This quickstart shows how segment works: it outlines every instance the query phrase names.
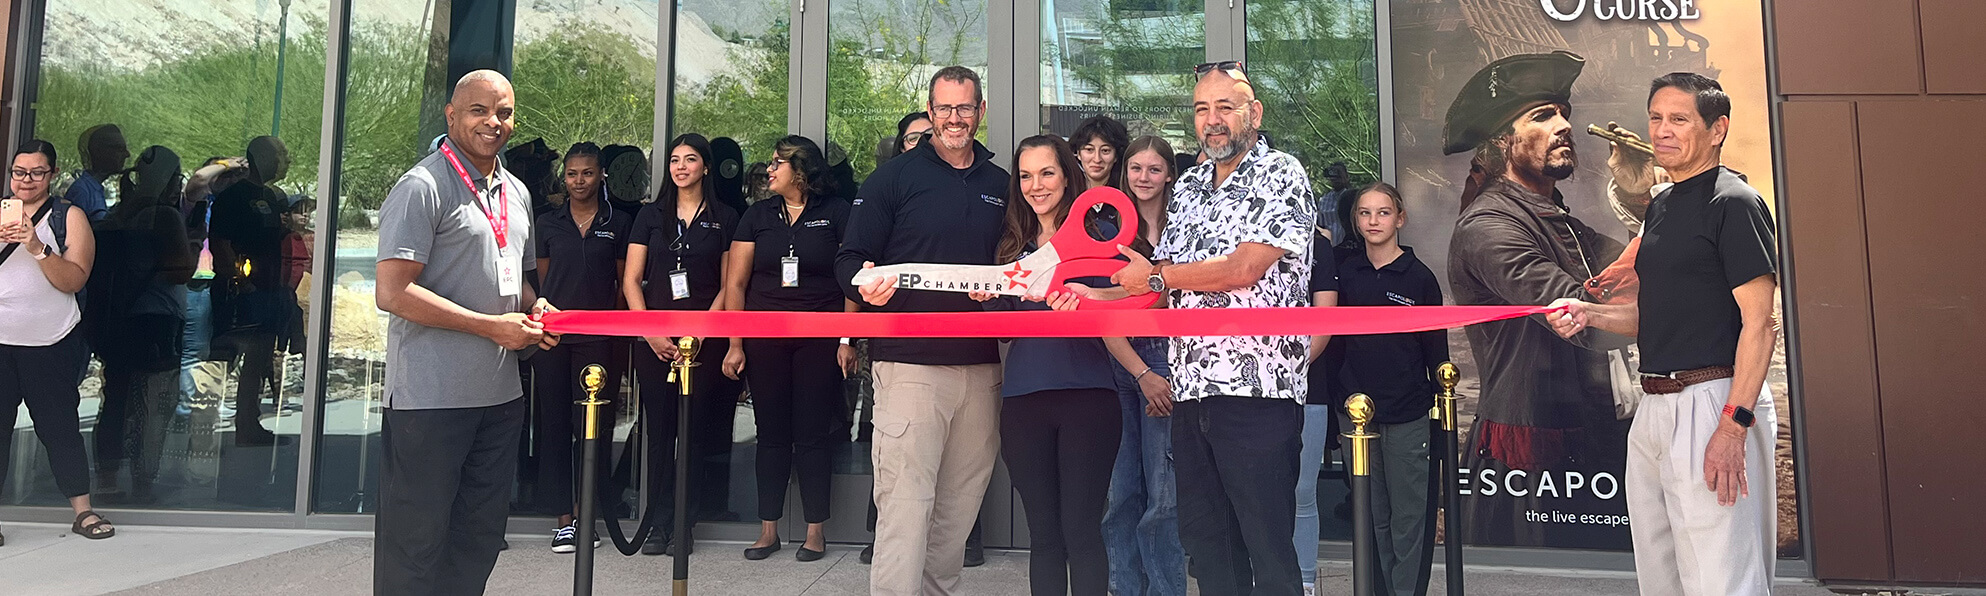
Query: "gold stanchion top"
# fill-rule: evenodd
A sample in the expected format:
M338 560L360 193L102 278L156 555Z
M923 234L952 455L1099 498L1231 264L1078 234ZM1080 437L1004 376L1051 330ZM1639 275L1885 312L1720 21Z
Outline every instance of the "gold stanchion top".
M597 393L604 385L604 368L598 364L591 364L583 369L582 381L583 387L589 395Z
M1459 384L1460 378L1459 369L1451 362L1444 362L1437 367L1437 381L1442 385L1444 393L1452 395L1455 386Z
M678 338L678 346L684 360L694 361L700 348L700 342L698 338L687 336Z
M1374 407L1370 397L1362 393L1357 393L1350 396L1345 404L1345 410L1348 416L1357 428L1357 432L1363 433L1363 427L1370 422L1374 414Z

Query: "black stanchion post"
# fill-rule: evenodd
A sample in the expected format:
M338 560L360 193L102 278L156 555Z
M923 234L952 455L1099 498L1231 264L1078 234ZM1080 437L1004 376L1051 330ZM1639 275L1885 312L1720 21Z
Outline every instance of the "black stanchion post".
M1358 596L1374 596L1376 585L1382 585L1377 580L1376 544L1372 519L1370 463L1372 442L1379 435L1367 432L1366 426L1374 414L1372 401L1367 395L1360 393L1349 396L1344 409L1354 425L1353 431L1341 435L1351 441L1350 464L1352 473L1351 486L1354 568L1353 572L1354 594Z
M589 596L593 593L594 550L592 546L595 539L594 521L596 513L598 473L597 469L598 427L601 406L610 402L599 399L597 394L604 385L604 368L598 364L590 364L583 371L582 382L587 398L576 403L584 408L584 431L582 443L582 463L576 522L577 534L573 593L577 596Z
M674 524L672 540L675 544L673 554L673 596L684 596L688 594L687 581L691 540L689 535L688 480L690 473L690 417L694 368L700 365L694 360L701 345L697 337L683 337L678 339L679 357L672 365L671 379L678 381L679 391L677 445L675 452L676 470L674 481Z
M1458 469L1460 465L1457 400L1454 390L1460 379L1459 370L1451 362L1443 362L1437 369L1438 380L1443 389L1436 399L1445 440L1443 475L1441 482L1444 495L1445 570L1447 581L1447 594L1454 596L1464 594L1463 556L1462 552Z

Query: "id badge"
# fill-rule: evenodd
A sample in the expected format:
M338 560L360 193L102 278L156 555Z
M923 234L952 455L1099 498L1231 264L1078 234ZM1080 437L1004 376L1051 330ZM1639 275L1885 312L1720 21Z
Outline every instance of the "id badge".
M515 256L511 249L505 248L498 251L495 266L497 274L500 295L504 297L514 297L521 295L521 266L520 259Z
M780 271L781 287L788 288L798 287L799 277L799 260L794 255L781 258L781 267Z
M687 270L679 269L669 273L672 300L684 300L690 298L690 290Z

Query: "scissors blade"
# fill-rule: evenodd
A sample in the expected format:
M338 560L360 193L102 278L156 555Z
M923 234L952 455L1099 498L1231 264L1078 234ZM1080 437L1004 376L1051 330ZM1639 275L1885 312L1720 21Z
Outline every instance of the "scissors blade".
M1011 266L953 265L949 264L897 264L864 269L856 274L851 281L856 285L862 285L879 278L890 276L897 276L896 288L958 292L984 291L998 294L1021 295L1027 290L1025 285L1013 286L1005 273Z

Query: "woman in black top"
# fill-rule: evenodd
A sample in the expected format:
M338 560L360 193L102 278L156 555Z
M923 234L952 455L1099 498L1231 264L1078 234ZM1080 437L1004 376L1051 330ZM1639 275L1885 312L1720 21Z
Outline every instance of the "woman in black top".
M603 201L604 175L601 149L592 142L574 144L566 154L561 174L566 188L566 202L537 218L535 233L540 296L572 309L609 310L618 308L622 299L618 288L632 218ZM570 553L575 551L573 517L580 454L574 447L574 438L584 434L574 402L584 397L581 381L584 367L597 363L607 368L601 398L616 400L627 362L625 345L600 336L568 335L555 347L532 356L535 413L534 435L538 462L534 494L539 511L560 514L552 545L553 553ZM607 418L601 432L611 433L611 418ZM599 461L605 461L609 454L602 450Z
M723 267L738 213L716 199L710 161L710 144L699 134L681 134L669 144L669 180L654 202L644 207L631 226L621 289L630 310L721 310ZM728 485L728 462L738 386L718 370L729 343L726 338L703 338L693 378L690 414L692 434L685 442L690 448L691 486L702 489L692 496L688 520L692 527L701 512L722 510ZM675 337L644 337L648 349L635 349L634 366L641 379L641 403L649 440L649 511L658 524L641 551L653 555L667 553L671 526L679 387L668 379L668 363L679 357Z
M1422 332L1344 336L1345 362L1338 372L1346 392L1367 394L1374 402L1373 424L1368 427L1379 435L1372 458L1373 513L1379 570L1394 594L1425 594L1433 535L1429 505L1432 470L1429 457L1431 430L1429 412L1434 404L1435 369L1449 357L1445 330ZM1410 248L1399 245L1398 232L1407 223L1401 195L1389 184L1378 183L1359 191L1353 200L1352 234L1364 238L1364 250L1345 259L1339 267L1340 304L1351 306L1440 306L1444 300L1437 278Z
M761 537L744 552L747 559L762 560L781 548L776 527L785 506L788 479L797 470L807 527L807 539L795 555L801 561L817 561L825 555L824 523L828 520L831 476L831 435L842 401L842 379L856 362L853 348L832 338L733 339L723 362L723 374L735 379L744 374L752 390L758 435L756 467ZM724 309L733 310L855 312L855 304L845 298L832 268L847 222L850 204L834 196L833 177L818 145L801 136L787 136L774 145L775 154L766 170L772 196L747 208L733 236L726 275Z

